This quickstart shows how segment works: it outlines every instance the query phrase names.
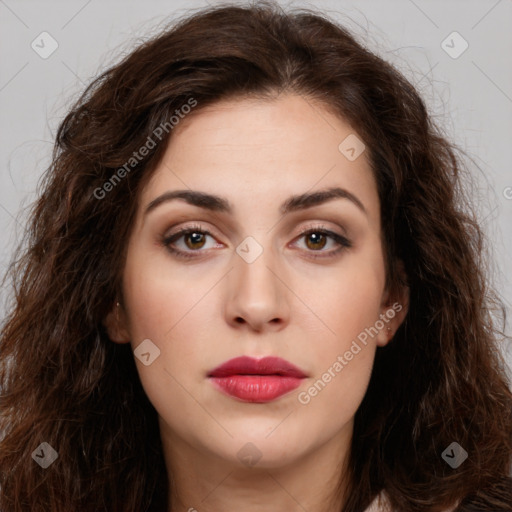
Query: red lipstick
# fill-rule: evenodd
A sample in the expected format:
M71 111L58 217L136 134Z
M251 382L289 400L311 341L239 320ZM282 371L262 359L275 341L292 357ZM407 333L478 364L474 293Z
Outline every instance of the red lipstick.
M259 359L243 356L229 360L210 372L208 376L214 385L223 392L233 397L247 402L262 403L274 400L300 386L301 381L308 376L301 370L286 360L275 357L266 357Z

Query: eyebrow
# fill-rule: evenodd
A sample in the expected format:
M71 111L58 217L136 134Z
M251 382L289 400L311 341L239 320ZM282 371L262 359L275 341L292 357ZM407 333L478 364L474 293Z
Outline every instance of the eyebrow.
M159 196L150 202L147 207L144 214L145 215L154 210L159 206L170 201L177 199L181 199L191 205L211 211L216 212L231 214L233 213L233 207L227 199L219 196L192 190L177 190L175 191L169 191ZM338 187L332 187L325 189L292 196L283 202L279 209L281 214L299 211L316 206L335 199L347 199L357 206L363 213L367 214L366 210L362 202L353 194L345 189Z

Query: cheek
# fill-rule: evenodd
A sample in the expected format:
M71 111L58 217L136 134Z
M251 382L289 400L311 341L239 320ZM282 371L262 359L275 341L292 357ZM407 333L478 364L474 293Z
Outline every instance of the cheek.
M211 339L212 335L208 314L211 314L211 298L214 294L208 294L220 277L206 270L193 274L185 272L177 272L164 257L150 259L133 250L126 263L123 286L128 313L132 348L134 351L145 340L149 339L155 346L155 350L158 355L148 367L136 358L137 369L142 383L147 395L157 410L177 405L181 407L187 404L186 396L179 384L188 386L192 379L199 382L209 368L202 349L202 343ZM180 403L180 395L185 397Z
M376 347L376 335L375 326L382 311L381 307L385 276L384 264L376 243L374 249L348 257L334 280L319 288L315 295L312 309L318 312L325 326L322 335L321 343L316 344L316 349L309 354L315 372L310 384L302 395L298 396L299 402L320 416L327 411L336 411L336 418L332 418L333 423L348 420L356 411L366 392L372 370Z
M383 260L376 243L373 249L348 255L338 269L327 279L319 279L316 288L307 290L305 288L300 291L301 295L307 298L308 304L321 320L325 328L325 335L322 341L323 353L332 357L333 353L346 349L359 334L375 324L381 312L385 280L385 272Z
M206 297L209 291L218 279L207 267L201 268L196 267L193 271L182 269L177 265L172 263L161 248L154 250L140 250L137 246L128 257L125 269L123 286L130 320L130 331L134 340L138 340L154 337L156 342L164 343L176 331L183 319L191 313Z
M297 417L303 429L303 433L310 433L312 437L319 437L324 440L331 439L342 429L351 425L354 417L365 395L370 378L372 369L375 347L369 345L354 355L351 361L344 360L344 364L333 357L328 366L324 367L324 371L312 378L308 386L297 395L298 410Z

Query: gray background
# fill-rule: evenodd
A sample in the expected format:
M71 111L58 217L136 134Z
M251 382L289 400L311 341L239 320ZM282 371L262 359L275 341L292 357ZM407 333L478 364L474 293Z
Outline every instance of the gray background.
M415 84L447 136L467 152L475 183L475 208L489 238L490 254L489 267L493 281L506 303L509 312L512 301L512 268L509 262L512 251L512 171L512 68L510 61L512 46L512 0L460 0L456 1L390 0L326 1L279 3L290 6L318 8L345 24L367 46L395 65ZM155 33L165 23L194 9L220 3L213 1L132 1L96 0L50 1L0 0L0 141L0 237L0 270L3 274L27 217L22 210L34 199L38 179L49 163L56 128L72 102L95 75L131 50L134 44ZM42 46L40 34L45 31L59 44L55 52L44 60L31 46L32 41ZM502 348L512 373L512 343L504 341ZM506 333L510 336L512 323L509 317ZM45 38L44 49L49 49L50 41ZM1 298L3 303L7 293L3 288ZM458 55L465 45L469 44L467 50ZM451 35L456 30L462 37Z

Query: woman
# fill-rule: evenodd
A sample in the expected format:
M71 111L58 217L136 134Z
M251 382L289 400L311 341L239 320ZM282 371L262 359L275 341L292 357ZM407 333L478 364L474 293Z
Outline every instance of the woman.
M313 12L285 13L272 4L212 8L189 17L138 48L91 84L58 129L54 158L34 208L26 248L12 267L16 300L1 334L1 372L0 511L223 511L227 510L390 511L512 511L512 491L508 475L512 457L512 396L496 348L497 333L489 313L492 299L481 264L482 238L476 221L464 211L459 179L460 164L453 146L439 135L416 91L395 69L359 45L347 31Z

